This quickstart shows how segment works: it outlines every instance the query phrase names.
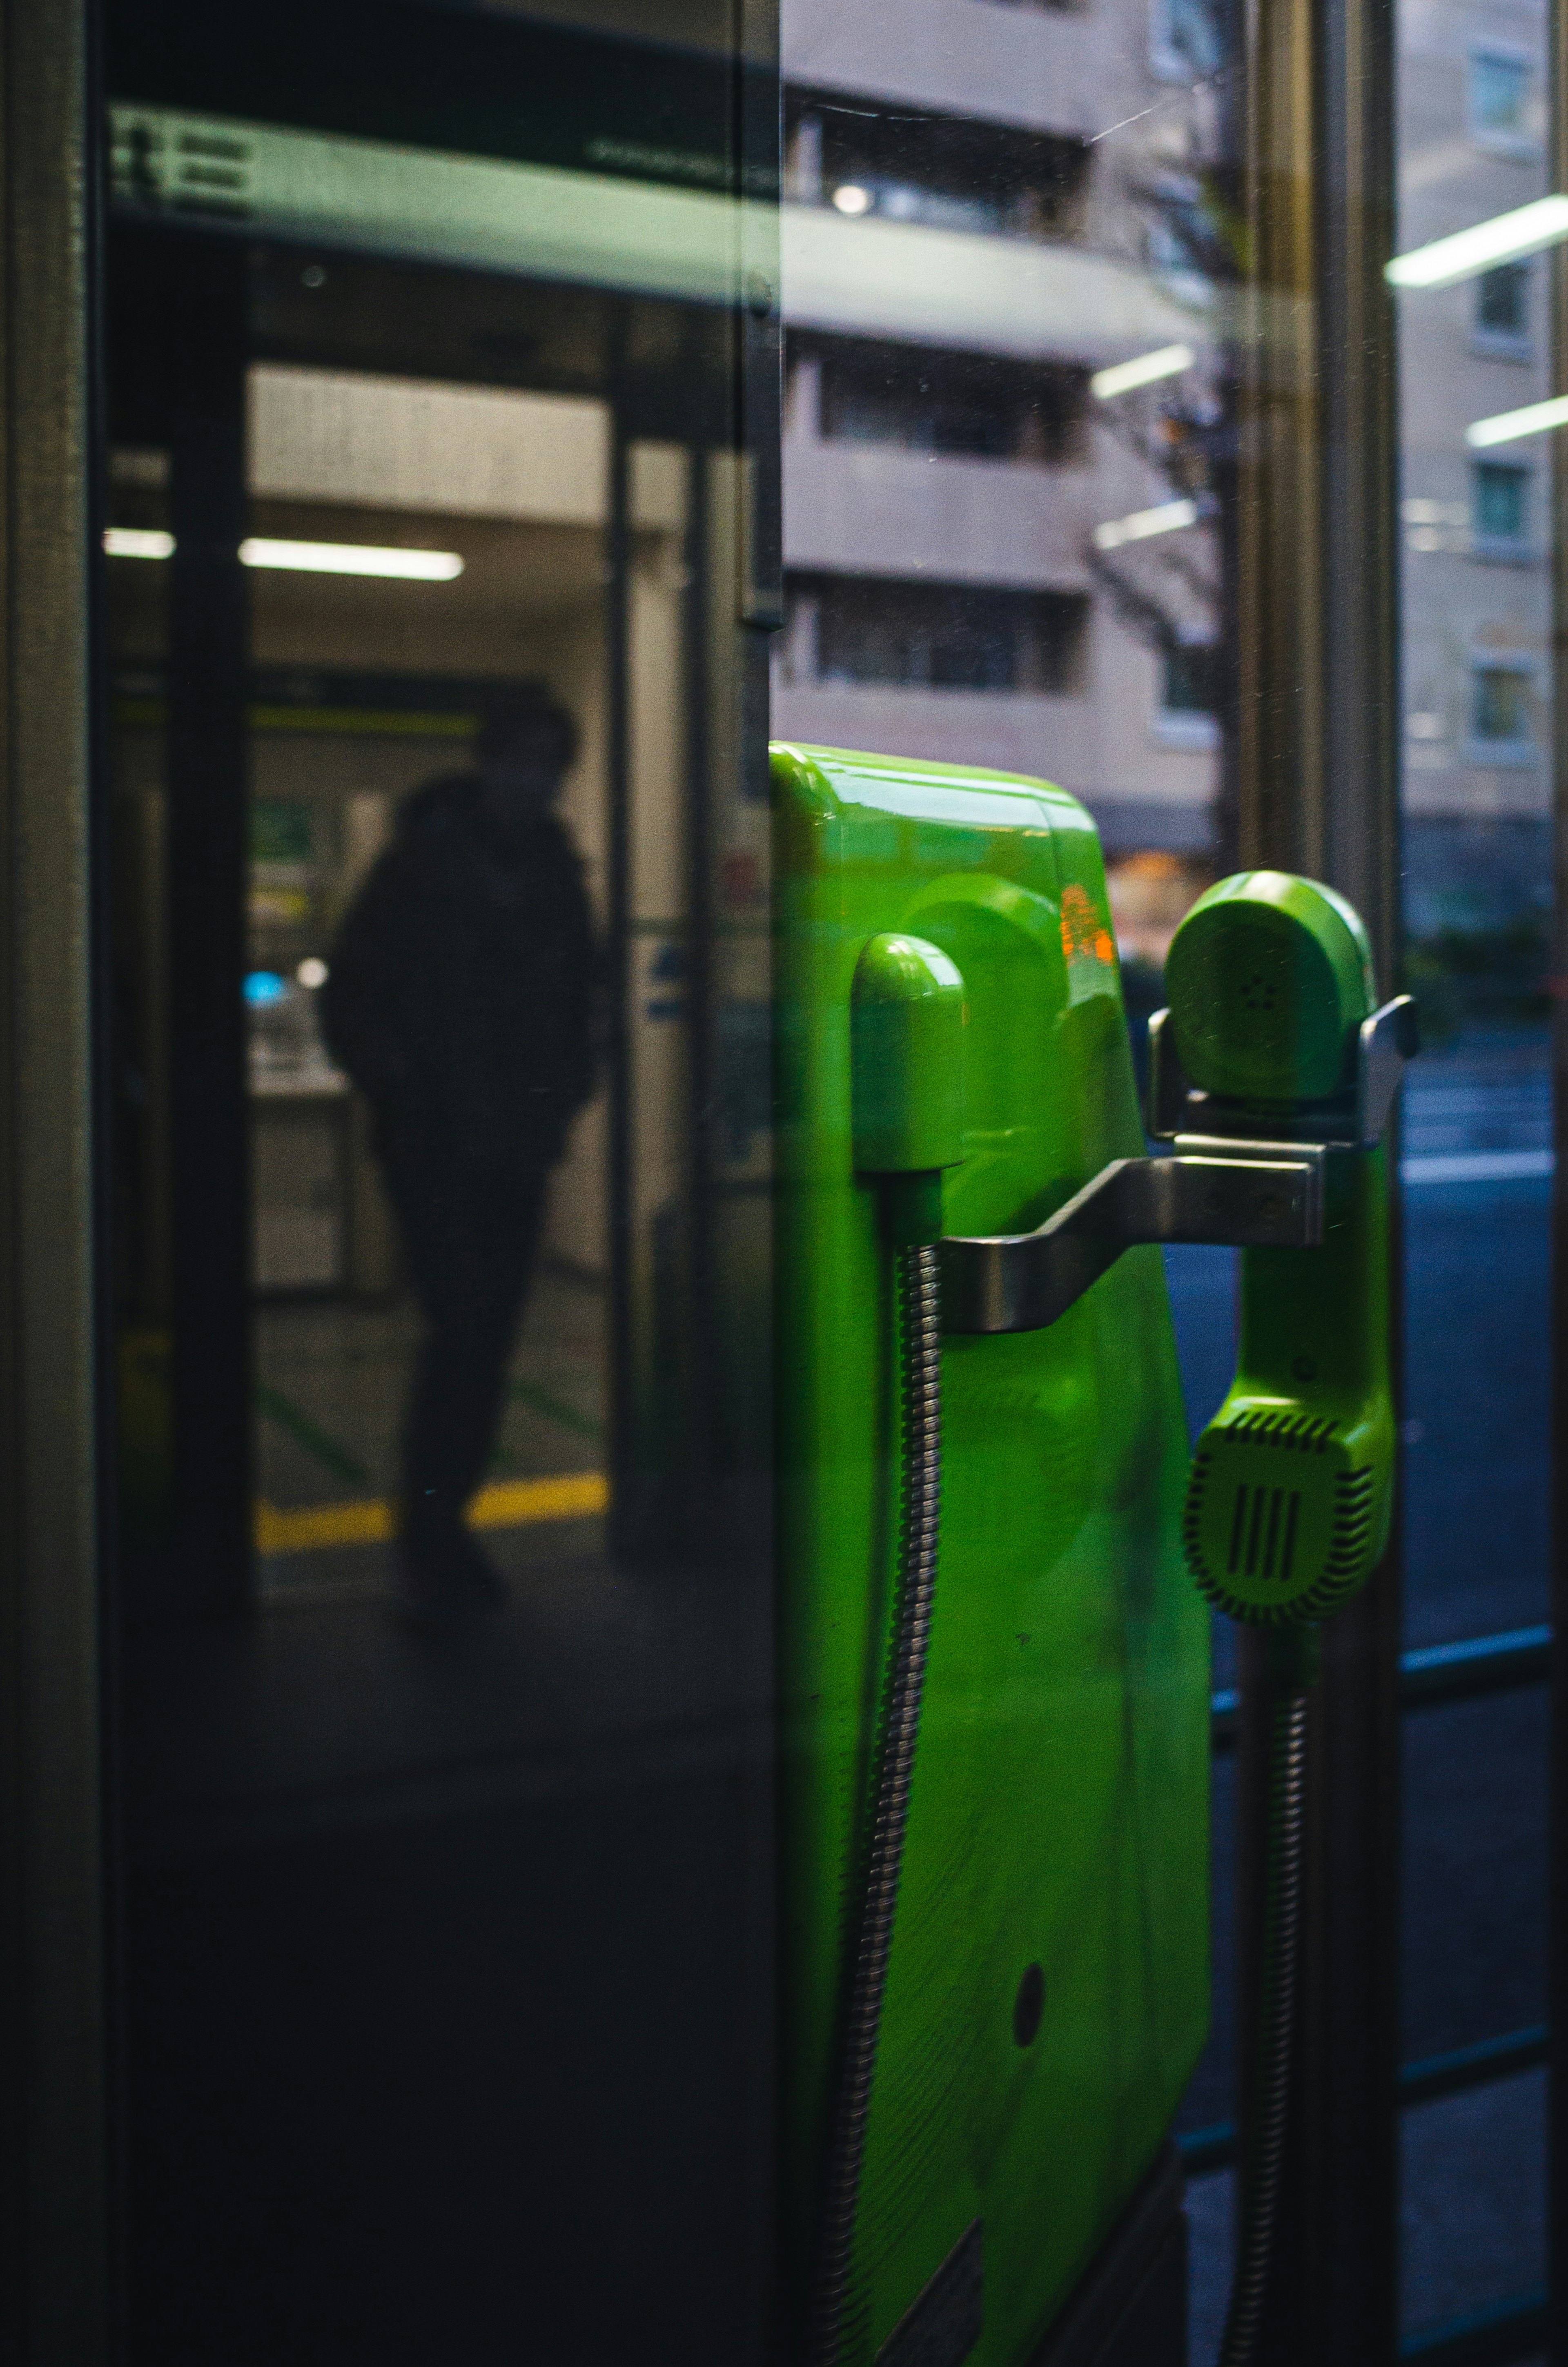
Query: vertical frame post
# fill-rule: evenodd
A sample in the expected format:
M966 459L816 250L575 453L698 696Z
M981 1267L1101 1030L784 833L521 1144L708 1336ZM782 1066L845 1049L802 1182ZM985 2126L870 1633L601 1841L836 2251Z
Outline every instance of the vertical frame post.
M173 553L169 594L167 908L169 919L170 1154L173 1252L173 1387L176 1548L169 1600L139 1607L186 1615L243 1609L250 1590L250 1194L244 980L249 794L247 705L249 601L238 549L246 529L245 414L249 255L238 242L196 238L172 242L167 387Z
M93 840L89 798L90 268L96 247L87 13L77 6L7 0L0 7L0 581L5 631L0 645L0 870L6 900L0 955L0 2350L15 2361L92 2362L107 2356L109 2315L100 1713L94 1080L91 966Z
M1240 861L1305 871L1346 892L1369 923L1382 991L1392 991L1399 964L1396 516L1397 422L1394 320L1381 269L1392 248L1394 150L1392 0L1329 0L1314 10L1259 0L1250 37L1247 199L1253 251L1241 456ZM1325 1628L1323 1680L1312 1707L1307 1928L1281 2248L1262 2345L1278 2367L1382 2367L1398 2344L1399 1757L1400 1541L1397 1535L1366 1594ZM1255 2036L1249 2013L1265 1871L1261 1798L1268 1711L1262 1649L1248 1637L1242 1650L1240 1896L1242 1939L1241 2086L1244 2106ZM1403 1329L1397 1281L1390 1311L1396 1381Z
M1568 632L1568 469L1559 438L1551 438L1552 647L1558 674L1553 685L1552 764L1551 1077L1555 1163L1551 1226L1551 1608L1548 2026L1550 2032L1547 2243L1550 2318L1549 2359L1568 2361L1568 2278L1558 2271L1568 2256L1568 703L1562 669ZM1568 29L1561 4L1550 8L1551 187L1562 188L1568 167ZM1562 386L1568 363L1568 249L1559 246L1551 255L1552 386Z

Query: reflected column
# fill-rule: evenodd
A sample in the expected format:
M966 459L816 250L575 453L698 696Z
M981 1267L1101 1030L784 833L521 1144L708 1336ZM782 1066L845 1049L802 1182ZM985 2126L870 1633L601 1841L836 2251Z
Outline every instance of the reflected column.
M1262 0L1248 22L1245 196L1252 276L1243 305L1239 463L1239 862L1301 871L1336 886L1358 906L1372 935L1381 992L1393 992L1399 958L1394 330L1382 267L1391 250L1393 195L1393 14L1386 0L1327 0L1317 9ZM1260 2351L1281 2367L1386 2361L1398 2347L1396 2078L1399 2059L1401 1545L1397 1531L1366 1593L1324 1629L1324 1677L1312 1704L1308 1906L1281 2244ZM1242 1637L1239 2083L1244 2109L1256 2038L1251 2012L1267 1852L1262 1803L1269 1710L1262 1640ZM1397 1282L1391 1309L1396 1377L1403 1329ZM1396 1192L1393 1274L1401 1272Z

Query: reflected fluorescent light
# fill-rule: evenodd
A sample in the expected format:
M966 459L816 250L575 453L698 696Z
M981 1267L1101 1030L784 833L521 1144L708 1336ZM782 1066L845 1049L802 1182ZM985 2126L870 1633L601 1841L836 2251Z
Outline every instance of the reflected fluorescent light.
M1195 524L1199 515L1196 501L1182 498L1130 515L1119 520L1104 523L1094 528L1093 540L1097 549L1108 551L1129 542L1147 538Z
M1174 344L1094 373L1089 381L1091 391L1099 400L1108 400L1131 390L1186 371L1193 366L1196 355L1187 345Z
M175 548L175 538L165 531L111 527L103 531L102 543L105 553L111 557L156 561L169 559Z
M380 547L249 537L240 544L239 558L247 567L426 581L450 581L463 573L465 561L459 553L402 547ZM174 536L165 531L111 527L103 532L103 549L111 557L162 561L171 558L176 547Z
M248 538L240 544L239 558L247 567L428 581L450 581L464 572L464 560L455 552L393 547L356 546L343 543Z
M329 972L327 964L319 957L308 957L298 964L295 973L297 982L307 991L317 991L327 982Z
M1553 194L1396 257L1385 266L1385 279L1398 288L1440 288L1480 273L1502 262L1533 253L1568 238L1568 196Z
M869 192L859 185L849 183L838 186L832 193L832 203L835 209L846 215L858 216L865 214L869 209L871 200Z
M1568 425L1568 397L1556 397L1472 423L1465 431L1465 441L1473 448L1506 442Z

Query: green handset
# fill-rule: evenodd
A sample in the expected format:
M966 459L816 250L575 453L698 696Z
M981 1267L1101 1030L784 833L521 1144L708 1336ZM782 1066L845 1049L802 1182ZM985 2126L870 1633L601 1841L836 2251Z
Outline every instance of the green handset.
M1195 904L1174 936L1165 965L1169 1001L1151 1059L1156 1126L1192 1155L1193 1136L1259 1150L1278 1138L1312 1147L1319 1168L1316 1248L1251 1246L1244 1251L1239 1363L1230 1391L1199 1439L1187 1488L1182 1535L1188 1568L1204 1595L1236 1620L1275 1630L1269 1655L1270 1750L1265 1780L1267 1863L1257 1954L1256 2068L1244 2135L1236 2259L1220 2367L1251 2367L1261 2355L1284 2177L1304 1886L1309 1693L1316 1670L1316 1622L1344 1605L1369 1579L1386 1547L1392 1505L1395 1437L1389 1365L1389 1246L1385 1154L1379 1138L1401 1061L1415 1049L1413 1006L1402 1000L1376 1014L1370 948L1358 914L1329 889L1287 874L1257 870L1223 880ZM1158 1059L1167 1029L1176 1059Z
M1388 1217L1383 1149L1354 1141L1360 1034L1375 1005L1369 944L1358 914L1331 889L1283 873L1256 870L1222 880L1193 907L1173 938L1166 967L1170 1033L1206 1134L1323 1140L1323 1245L1310 1257L1292 1248L1253 1247L1244 1251L1239 1365L1232 1387L1199 1442L1187 1493L1183 1539L1189 1569L1208 1599L1238 1621L1267 1625L1314 1620L1335 1611L1363 1585L1386 1546L1393 1493L1394 1433L1389 1374Z

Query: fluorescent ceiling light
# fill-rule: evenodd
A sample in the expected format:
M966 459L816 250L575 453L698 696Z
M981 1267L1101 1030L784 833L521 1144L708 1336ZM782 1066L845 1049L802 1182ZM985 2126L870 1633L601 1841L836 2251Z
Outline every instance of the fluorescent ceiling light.
M1465 441L1473 448L1504 443L1568 424L1568 397L1557 397L1475 422L1465 430Z
M1385 279L1398 288L1442 288L1476 275L1502 262L1533 253L1568 238L1568 196L1556 193L1394 258L1385 267Z
M102 541L106 554L113 557L146 560L167 560L175 549L174 536L165 531L111 527L104 531Z
M402 547L381 547L248 537L239 547L240 561L248 567L427 581L450 581L463 573L465 561L459 553ZM160 530L109 528L103 535L103 548L108 556L149 560L168 560L176 549L174 536Z
M1129 391L1190 369L1196 359L1192 349L1185 345L1174 344L1093 373L1089 381L1092 393L1099 400L1108 400Z
M358 546L341 543L249 538L240 544L239 558L247 567L430 581L449 581L463 573L464 561L455 552L393 547Z
M1179 499L1132 514L1120 519L1101 524L1094 529L1093 539L1097 549L1109 550L1128 542L1151 538L1196 523L1199 515L1196 502L1190 499Z

